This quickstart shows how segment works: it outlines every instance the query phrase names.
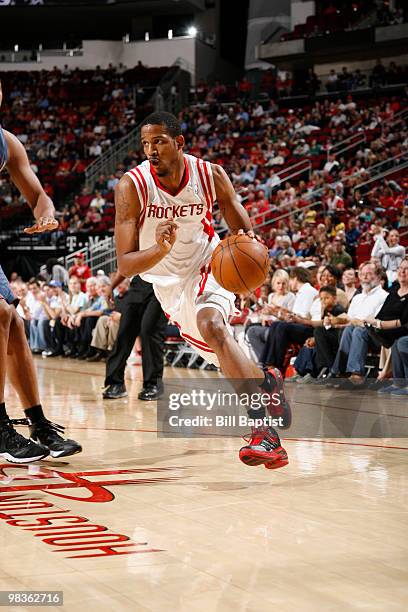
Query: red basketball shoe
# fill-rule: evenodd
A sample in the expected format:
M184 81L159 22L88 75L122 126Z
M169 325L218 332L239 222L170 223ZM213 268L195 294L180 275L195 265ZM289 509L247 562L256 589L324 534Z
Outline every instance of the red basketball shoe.
M265 428L253 428L252 433L243 438L249 444L240 449L239 454L240 460L247 465L254 466L264 464L267 469L276 469L284 466L288 464L288 455L281 445L279 435L272 427Z
M272 418L282 418L282 429L286 429L290 427L292 419L291 409L288 401L286 398L284 388L284 381L281 373L279 369L271 366L265 373L266 378L264 382L260 387L271 394L271 402L267 408L269 413ZM275 395L279 395L279 402L276 404L276 397L272 398Z

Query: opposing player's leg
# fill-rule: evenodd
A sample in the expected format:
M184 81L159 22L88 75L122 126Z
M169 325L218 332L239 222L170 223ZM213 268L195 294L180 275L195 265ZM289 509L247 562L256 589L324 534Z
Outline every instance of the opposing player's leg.
M4 393L6 374L7 352L8 338L11 319L11 309L2 296L0 296L0 404L4 403Z
M81 452L83 448L74 440L66 440L60 435L65 430L62 426L52 423L45 416L40 401L36 372L33 360L25 334L23 322L13 305L11 309L12 313L9 332L7 364L7 374L21 401L27 418L25 423L29 425L31 441L46 447L53 458L69 456Z
M3 296L0 296L0 457L8 461L16 463L26 463L44 458L49 454L49 450L28 440L16 432L13 425L19 421L12 421L8 416L5 405L5 397L4 393L6 374L9 333L12 316L12 308L6 301Z
M279 371L274 369L265 372L247 357L229 331L220 310L213 307L202 304L197 313L197 327L206 344L214 351L218 359L223 374L228 378L234 380L240 379L250 384L253 380L254 387L270 394L271 400L268 410L271 416L275 417L278 415L290 421L290 408L284 395L282 378ZM263 464L270 469L282 467L288 463L287 452L282 448L278 433L271 427L254 428L246 446L241 449L239 455L241 460L248 465L258 465ZM248 414L251 419L262 419L266 416L265 409L255 410L249 409ZM279 397L279 402L275 402L277 393Z

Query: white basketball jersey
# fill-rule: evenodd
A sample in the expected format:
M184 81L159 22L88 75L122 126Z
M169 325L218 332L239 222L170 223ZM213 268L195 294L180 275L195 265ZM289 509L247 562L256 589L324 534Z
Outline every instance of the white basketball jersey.
M140 275L143 279L157 286L168 287L179 284L196 274L210 261L212 252L220 241L212 226L212 210L216 196L211 164L193 156L184 154L185 172L177 194L173 196L161 185L153 167L148 160L126 173L132 180L136 188L141 206L141 213L139 225L139 249L144 250L156 244L155 233L157 225L164 220L172 218L178 226L175 243L170 253L151 269Z

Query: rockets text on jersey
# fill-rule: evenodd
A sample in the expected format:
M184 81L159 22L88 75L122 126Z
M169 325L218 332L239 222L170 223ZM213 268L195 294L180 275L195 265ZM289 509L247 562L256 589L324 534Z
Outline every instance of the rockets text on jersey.
M211 164L201 159L185 154L184 159L185 168L183 178L177 192L174 196L161 185L153 167L148 160L126 173L132 180L137 191L141 208L139 223L139 247L142 251L156 244L155 234L157 225L167 219L173 219L178 226L176 241L170 253L151 269L140 275L143 279L158 286L171 286L195 274L209 262L212 253L219 241L212 226L212 211L216 196Z

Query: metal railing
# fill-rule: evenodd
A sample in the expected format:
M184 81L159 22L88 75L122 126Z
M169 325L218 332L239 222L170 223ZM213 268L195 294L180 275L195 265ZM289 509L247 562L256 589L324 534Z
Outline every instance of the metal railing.
M381 173L384 170L388 169L387 166L394 164L399 164L404 162L405 158L408 158L408 149L397 154L368 167L366 170L368 173L372 175Z
M408 152L404 153L406 160L399 164L395 166L384 170L377 173L367 180L364 180L360 183L354 186L353 187L353 193L356 189L360 189L387 176L408 168Z
M366 142L366 136L365 131L361 131L353 134L347 138L341 141L336 143L330 147L328 147L327 155L333 155L337 156L361 144Z
M86 168L85 175L86 186L91 189L99 176L102 174L110 174L114 172L119 164L123 162L128 152L138 148L140 139L139 135L140 131L140 124L119 140L114 144L102 155L101 155Z
M308 178L310 179L312 168L312 163L310 159L305 158L275 173L279 178L281 182L287 181L297 177L307 172L308 174ZM286 173L290 173L284 176L282 176ZM294 170L295 168L299 168L298 170ZM300 169L299 166L303 166Z
M383 168L387 165L394 163L400 159L405 157L408 153L405 151L380 162L366 169L365 172L368 172L371 176L369 181L372 181L380 179L383 172ZM303 196L303 199L309 200L320 196L329 185L326 184L322 187L320 187ZM353 187L353 190L359 188L363 183L365 179L361 176L363 172L359 171L345 177L343 181L346 185L348 181L357 177L361 177L362 181ZM389 173L397 171L404 168L406 166L399 166L396 168L391 169ZM334 186L337 181L333 181Z
M394 116L390 118L383 122L383 126L391 127L392 128L401 123L405 124L408 120L408 108L404 108L394 114Z
M74 264L75 258L79 255L83 256L84 261L91 269L92 274L95 275L100 268L108 275L117 270L117 266L115 244L114 236L109 236L91 243L89 245L74 252L65 257L61 257L59 260L64 267L68 270Z
M310 178L312 169L312 165L311 161L307 158L306 158L280 171L275 173L280 179L280 183L272 187L271 190L272 191L279 188L281 184L287 180L290 180L307 172L309 180ZM213 212L215 213L219 211L219 207L217 202L214 203ZM241 204L244 204L248 200L248 195L244 195L246 196L241 197ZM294 168L303 164L305 165L302 168L296 171L291 173ZM242 187L235 192L239 195L245 189ZM289 175L282 177L281 175L286 172L289 172Z
M83 56L83 50L81 47L67 48L65 45L65 48L59 49L45 49L39 50L27 49L23 49L16 51L0 51L0 63L42 63L44 57L64 57L69 58Z
M137 126L111 146L101 155L90 164L87 167L85 171L85 182L87 187L92 189L99 175L104 174L110 174L114 172L118 165L122 163L129 151L140 149L140 122ZM156 96L160 92L165 106L167 109L167 102L172 86L177 82L181 70L186 70L187 63L182 58L178 58L158 83L146 104L154 104Z
M266 219L261 223L257 224L256 219L262 217L266 217L271 211L262 212L257 214L250 217L251 224L255 219L254 229L262 228L266 226L273 225L284 219L297 215L305 211L317 206L321 206L325 210L326 206L323 201L319 200L320 201L313 202L304 206L299 207L295 205L292 209L285 213L277 217Z

